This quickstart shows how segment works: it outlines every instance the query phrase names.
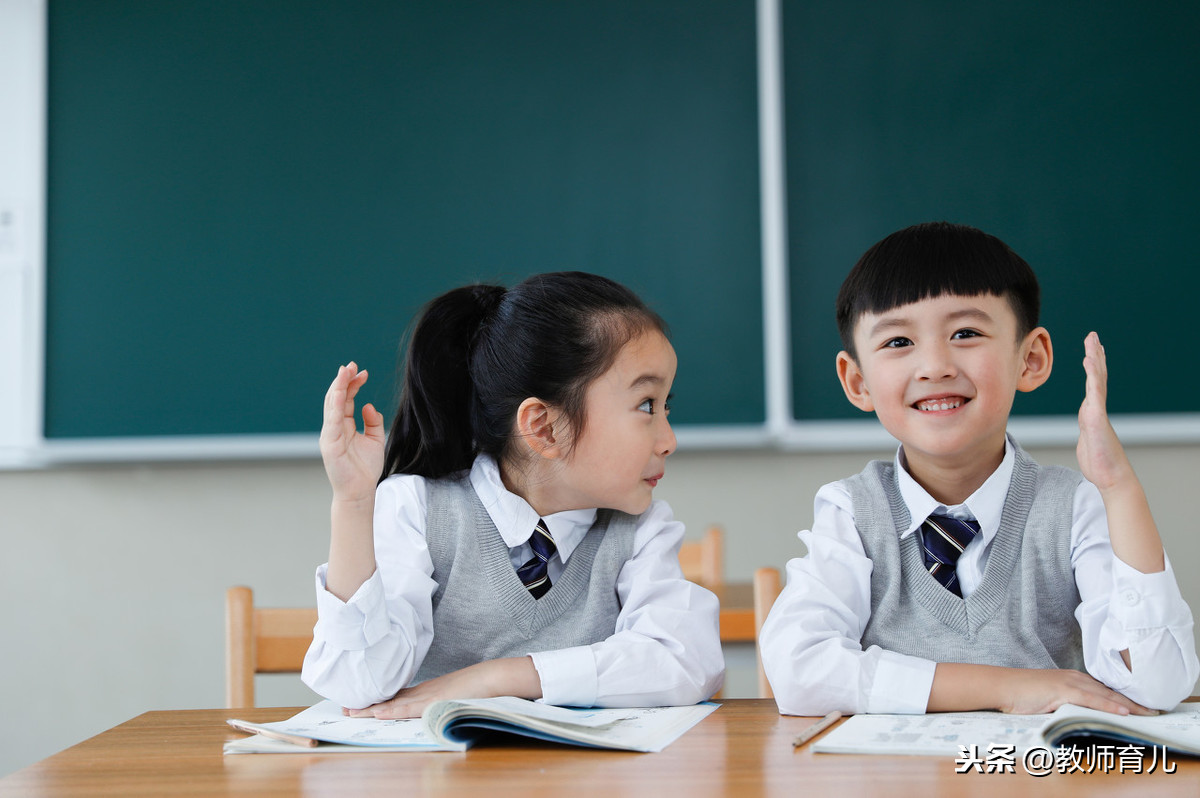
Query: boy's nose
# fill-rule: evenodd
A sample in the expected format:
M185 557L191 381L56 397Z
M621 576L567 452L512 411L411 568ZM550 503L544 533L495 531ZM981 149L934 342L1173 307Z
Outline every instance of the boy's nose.
M919 362L917 377L923 380L938 380L951 378L957 375L957 369L948 347L936 346L930 346L925 349Z

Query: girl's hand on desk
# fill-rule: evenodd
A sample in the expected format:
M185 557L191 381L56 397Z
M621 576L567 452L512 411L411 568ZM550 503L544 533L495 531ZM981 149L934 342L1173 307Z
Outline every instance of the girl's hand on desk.
M351 717L372 717L382 719L419 718L427 706L435 701L449 699L484 698L508 695L531 699L541 698L540 678L530 656L485 661L435 678L402 690L392 699L358 710L344 708L344 714Z
M355 416L355 396L368 378L367 370L359 371L354 362L341 366L325 397L322 429L320 436L320 450L327 475L333 488L335 501L358 502L369 502L374 498L375 487L383 467L385 438L383 428L383 416L369 403L362 407L364 432L358 433Z

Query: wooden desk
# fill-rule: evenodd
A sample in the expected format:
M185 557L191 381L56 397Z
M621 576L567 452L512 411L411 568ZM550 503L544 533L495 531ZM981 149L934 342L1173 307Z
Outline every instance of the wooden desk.
M222 755L222 742L240 736L223 724L231 710L151 711L0 780L0 796L122 796L207 795L412 796L435 794L492 795L651 796L819 796L878 798L896 796L981 797L1048 796L1071 798L1091 795L1170 798L1200 793L1200 760L1179 760L1174 774L1057 774L1040 779L1024 773L1018 762L1016 774L956 774L953 758L869 756L813 754L808 746L794 752L790 740L813 720L779 716L772 700L732 699L662 753L638 754L587 750L529 742L481 747L464 753L435 753ZM259 721L284 719L298 709L261 708L237 711L238 716Z

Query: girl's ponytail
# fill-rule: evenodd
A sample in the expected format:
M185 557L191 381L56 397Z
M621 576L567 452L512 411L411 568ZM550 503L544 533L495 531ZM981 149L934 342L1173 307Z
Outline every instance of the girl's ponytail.
M470 371L471 354L480 330L488 322L506 291L502 286L472 285L448 291L428 304L414 328L408 348L401 396L397 413L388 438L382 479L394 473L408 473L435 478L471 467L475 455L474 435L472 424L474 393Z

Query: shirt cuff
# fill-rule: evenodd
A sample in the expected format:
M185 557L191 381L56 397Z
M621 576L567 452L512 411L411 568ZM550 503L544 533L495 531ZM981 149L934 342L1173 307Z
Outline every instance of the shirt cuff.
M362 650L370 647L381 640L388 632L389 626L382 580L377 570L345 603L326 589L327 565L321 565L316 571L316 586L318 617L317 627L314 634L336 648L346 651Z
M1110 607L1113 618L1127 631L1183 626L1191 623L1190 612L1181 594L1169 560L1164 553L1165 567L1163 571L1149 574L1143 573L1125 563L1118 557L1113 557L1112 575L1113 581L1113 591Z
M871 682L864 686L867 698L866 712L889 714L922 714L926 712L936 667L934 661L879 649L879 655Z
M589 645L541 652L530 654L540 677L543 703L561 706L592 707L597 704L598 680L595 657Z

